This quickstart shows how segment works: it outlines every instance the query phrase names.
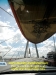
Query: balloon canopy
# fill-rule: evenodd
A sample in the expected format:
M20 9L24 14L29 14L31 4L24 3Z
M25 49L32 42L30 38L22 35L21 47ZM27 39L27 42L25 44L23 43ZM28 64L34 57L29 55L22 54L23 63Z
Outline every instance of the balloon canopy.
M56 4L55 0L50 0L52 1L46 0L8 0L11 8L14 16L19 27L21 31L25 38L31 42L37 44L35 43L39 43L47 39L53 35L55 32L56 34Z

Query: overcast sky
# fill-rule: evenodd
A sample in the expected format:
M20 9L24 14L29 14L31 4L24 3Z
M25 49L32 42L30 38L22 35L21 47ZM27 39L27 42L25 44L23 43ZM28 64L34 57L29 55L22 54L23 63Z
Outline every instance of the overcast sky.
M23 36L20 31L18 26L17 25L16 21L15 21L14 17L11 16L5 12L0 8L0 56L4 56L4 58L20 57L21 57L25 56L24 55L26 44L27 41ZM46 56L47 53L51 51L55 51L53 37L54 35L55 41L56 39L56 34L53 35L53 36L48 39L45 41L41 43L37 44L38 51L40 58L42 56ZM1 7L7 11L9 13L13 15L9 5L7 1L8 0L0 0L0 7ZM29 42L32 57L36 57L36 52L34 46L34 44L30 43ZM55 43L56 45L56 42Z

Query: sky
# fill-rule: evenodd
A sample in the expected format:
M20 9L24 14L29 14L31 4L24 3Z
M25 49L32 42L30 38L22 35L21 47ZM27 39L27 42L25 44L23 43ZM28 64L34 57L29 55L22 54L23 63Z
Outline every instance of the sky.
M17 58L24 57L24 54L26 46L27 41L21 33L19 28L14 18L15 17L11 17L13 16L13 14L11 10L7 0L0 0L0 7L1 7L5 10L12 15L12 16L11 16L4 11L0 8L0 56L2 56L4 58L12 58L19 57ZM51 51L55 51L53 37L54 35L54 39L56 40L56 34L55 34L48 39L47 40L42 42L38 44L37 45L38 52L40 57L45 56L46 58L47 53ZM30 42L29 41L30 52L31 50L31 55L32 57L36 57L36 51L34 47L34 44ZM56 41L55 41L55 45L56 45Z

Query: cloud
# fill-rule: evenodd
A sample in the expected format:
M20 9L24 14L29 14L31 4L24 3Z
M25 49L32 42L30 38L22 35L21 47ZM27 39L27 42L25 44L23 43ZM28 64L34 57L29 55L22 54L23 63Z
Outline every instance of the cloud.
M1 41L2 40L10 38L14 35L14 31L11 29L7 27L0 27L1 28L0 37ZM6 23L1 21L0 21L0 26L11 26Z
M54 44L53 40L46 39L48 40L45 41L41 43L44 44L46 46L53 46L54 45L53 42Z
M17 43L21 41L21 33L19 29L16 30L16 32L15 30L13 34L15 35L11 38L13 39L8 40L7 43L14 44L12 43Z
M22 42L22 44L26 44L27 40L24 38Z
M0 27L0 40L5 40L9 39L10 40L6 41L7 44L11 43L12 45L15 41L17 43L20 39L21 41L21 33L19 29L18 29L15 31L14 29L10 28L11 26L9 21L4 22L0 21L0 26L9 26L7 27Z
M0 27L0 41L4 41L4 40L10 39L9 40L5 42L7 44L7 46L3 46L2 44L0 45L0 51L2 52L1 55L2 56L2 53L3 53L3 56L5 53L11 49L11 51L6 55L5 58L9 58L10 57L11 58L11 56L14 54L15 51L15 54L14 57L16 57L16 54L18 57L24 57L25 47L24 45L26 44L27 40L24 37L19 29L14 30L14 29L8 27ZM54 43L53 40L48 39L40 44L44 44L41 47L38 47L38 53L39 53L40 57L44 55L46 57L47 53L54 50ZM36 57L36 49L33 47L30 46L31 55L32 55L32 57ZM3 22L3 21L0 21L0 26L11 26L9 21ZM17 43L19 42L19 46L16 48L11 46L12 44L14 44L14 43L16 44ZM56 37L56 34L54 35ZM55 45L56 45L56 42L55 42ZM19 52L19 55L18 55L18 52ZM20 44L22 45L20 46ZM16 50L18 50L16 51ZM17 52L17 51L19 51ZM12 49L11 48L12 48Z
M56 33L52 36L56 37Z
M10 22L8 21L5 22L8 24L10 24Z
M14 52L16 52L17 49L18 49L19 53L20 54L20 57L23 57L24 56L25 48L24 48L24 45L20 47L20 43L22 42L22 43L25 43L25 39L18 28L18 29L15 30L9 27L3 27L3 26L11 26L9 21L3 22L3 21L0 21L0 26L2 26L2 27L0 27L0 43L1 41L7 40L7 41L5 41L6 44L4 47L3 44L0 45L0 52L1 52L1 56L2 56L7 53L6 52L8 52L11 49L11 51L5 56L5 58L10 57L14 54ZM18 48L12 47L11 44L13 44L19 42L19 47ZM20 42L19 41L20 41ZM12 48L12 49L11 48ZM17 53L16 53L17 54ZM15 55L16 56L16 55Z
M6 11L12 15L13 16L14 16L10 8L9 7Z
M6 46L0 45L0 56L4 57L3 56L13 47L10 46Z
M11 13L11 9L9 8L8 7L7 12Z

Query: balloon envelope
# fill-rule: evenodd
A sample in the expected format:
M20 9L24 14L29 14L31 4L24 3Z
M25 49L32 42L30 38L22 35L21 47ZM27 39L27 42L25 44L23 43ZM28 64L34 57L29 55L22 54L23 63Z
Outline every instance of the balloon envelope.
M31 42L37 44L35 43L39 43L47 39L53 35L55 32L56 34L56 5L54 0L53 0L50 2L47 0L9 0L9 3L11 7L13 13L17 23L21 31L25 38Z

